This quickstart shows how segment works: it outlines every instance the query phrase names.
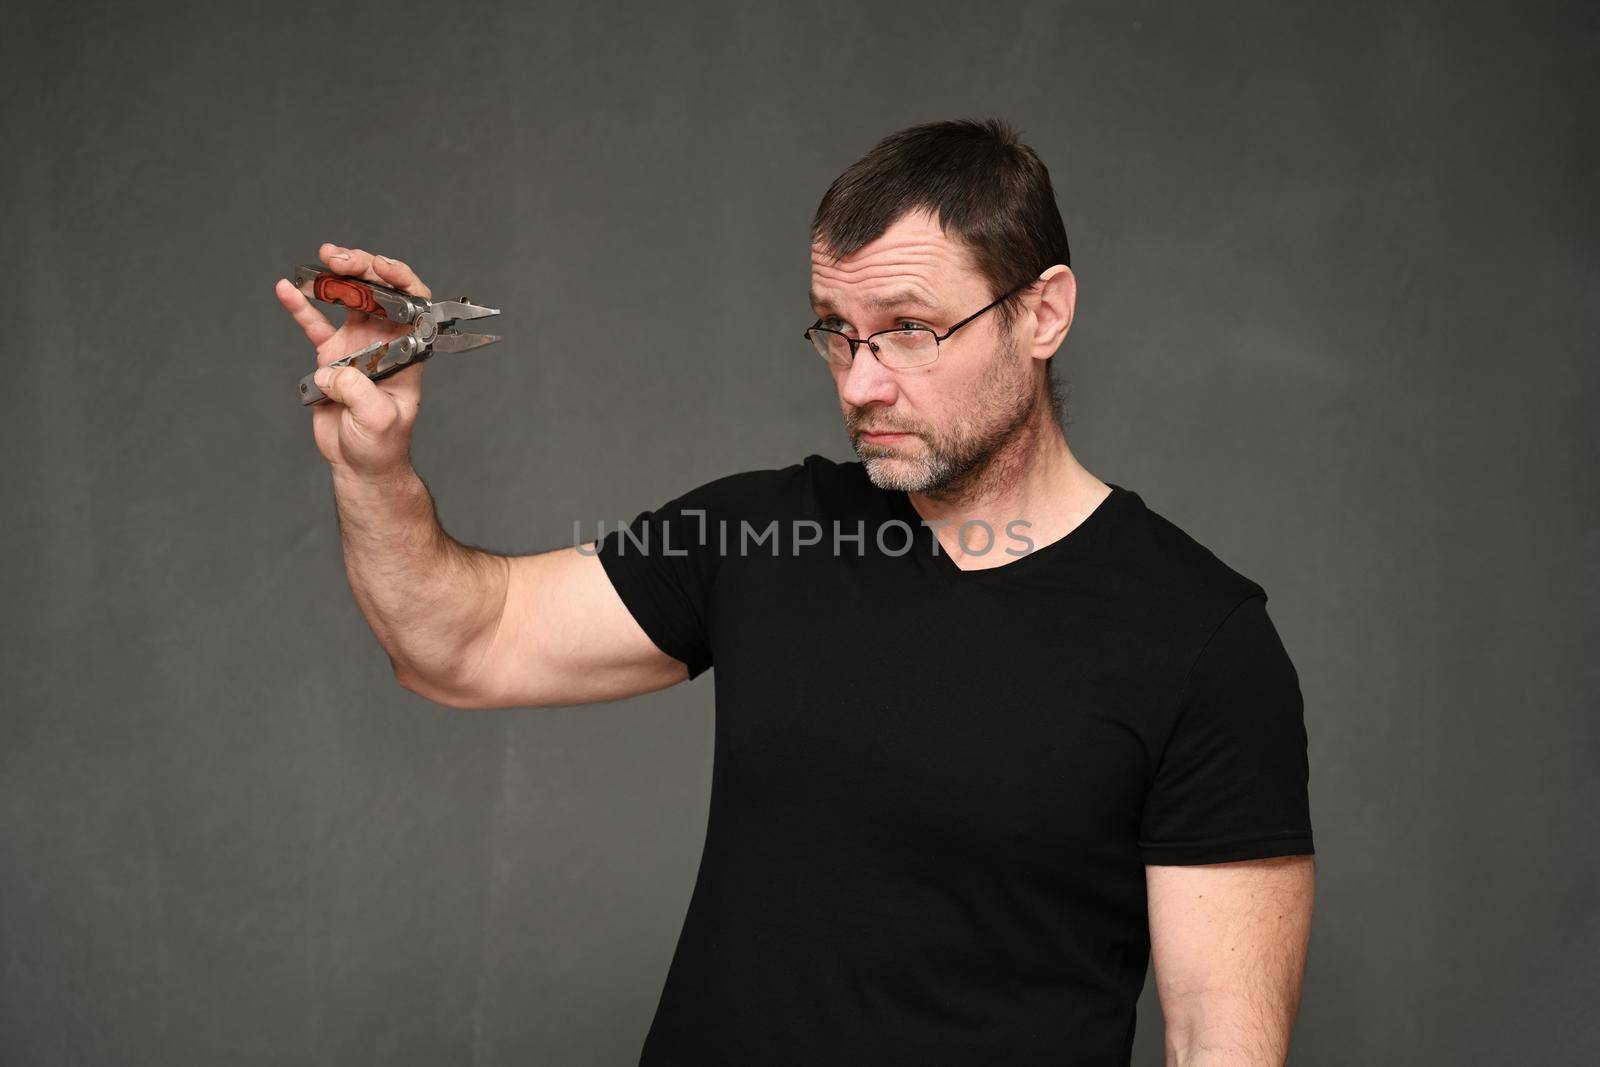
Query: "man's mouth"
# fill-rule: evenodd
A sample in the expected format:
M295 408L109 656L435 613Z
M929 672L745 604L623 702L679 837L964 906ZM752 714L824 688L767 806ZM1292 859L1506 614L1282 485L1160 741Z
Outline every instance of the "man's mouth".
M887 443L915 435L905 432L881 431L864 430L860 433L863 440L874 443Z

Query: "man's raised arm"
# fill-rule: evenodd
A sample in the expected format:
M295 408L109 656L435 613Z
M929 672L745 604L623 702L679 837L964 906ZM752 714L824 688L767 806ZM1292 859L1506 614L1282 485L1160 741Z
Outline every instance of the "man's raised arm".
M640 627L615 590L590 541L582 549L568 548L515 558L490 557L505 564L503 608L495 613L495 624L466 655L467 669L450 685L436 686L397 670L397 677L412 691L452 706L475 708L570 705L623 698L676 685L688 676L687 665L661 651Z
M560 705L616 699L669 686L688 677L686 665L662 652L637 624L592 552L569 548L521 557L498 556L454 541L439 525L431 496L409 461L410 434L418 413L424 362L375 382L353 366L318 372L317 384L332 401L313 406L313 432L319 450L331 465L348 576L355 597L404 687L445 705L467 708ZM314 344L321 369L352 351L405 332L406 328L352 310L338 330L288 280L279 280L275 294ZM325 243L318 253L332 272L359 277L429 299L431 292L405 263Z

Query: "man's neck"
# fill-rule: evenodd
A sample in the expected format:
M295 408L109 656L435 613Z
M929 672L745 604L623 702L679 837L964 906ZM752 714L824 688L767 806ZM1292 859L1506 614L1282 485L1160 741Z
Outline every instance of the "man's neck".
M1018 557L1007 553L1005 547L1017 548L1016 536L1028 537L1035 551L1067 535L1094 511L1111 490L1076 460L1056 419L1046 408L1003 446L986 465L948 491L935 494L908 493L917 512L930 523L942 522L937 528L942 547L963 570L1003 566ZM961 540L961 524L976 520L987 524L989 533L977 526L969 529L964 543L972 549L970 556ZM1022 520L1014 531L1007 526L1015 520Z

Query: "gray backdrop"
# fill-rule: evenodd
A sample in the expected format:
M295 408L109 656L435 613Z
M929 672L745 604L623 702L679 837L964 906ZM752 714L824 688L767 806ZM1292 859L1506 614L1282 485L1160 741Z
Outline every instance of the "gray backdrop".
M804 346L807 225L826 184L886 132L933 118L1008 116L1051 167L1074 249L1082 303L1062 356L1073 383L1071 442L1092 472L1129 487L1264 587L1306 694L1321 880L1294 1064L1571 1064L1600 1052L1596 838L1596 492L1598 10L1594 4L859 4L534 7L405 3L379 5L7 4L3 18L5 278L11 316L4 409L4 709L0 722L0 1054L4 1064L633 1064L652 1015L691 889L706 820L714 676L631 702L559 710L453 711L401 690L346 586L328 475L294 392L311 350L272 297L273 282L328 239L408 258L437 291L501 306L502 345L430 368L414 457L453 535L505 553L550 549L725 473L824 455L851 459L830 379ZM1160 1010L1147 984L1135 1063L1160 1063Z

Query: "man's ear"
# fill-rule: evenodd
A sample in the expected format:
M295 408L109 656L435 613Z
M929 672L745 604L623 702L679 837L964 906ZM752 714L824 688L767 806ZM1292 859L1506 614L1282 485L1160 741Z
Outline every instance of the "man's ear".
M1040 275L1037 302L1034 311L1034 328L1030 340L1035 358L1046 359L1055 354L1069 329L1075 312L1076 292L1075 275L1067 265L1058 264L1051 267Z

